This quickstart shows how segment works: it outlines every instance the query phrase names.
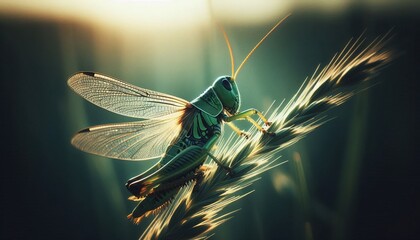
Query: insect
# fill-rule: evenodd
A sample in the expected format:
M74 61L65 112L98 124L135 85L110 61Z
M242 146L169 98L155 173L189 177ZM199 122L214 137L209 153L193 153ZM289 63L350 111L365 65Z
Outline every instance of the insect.
M244 63L276 27L288 17L286 16L275 25L260 41L251 51L235 71L232 49L227 34L223 32L229 51L231 61L232 75L218 77L212 85L199 96L190 102L177 97L131 85L101 74L90 72L79 72L68 79L68 86L91 103L115 113L130 117L144 119L140 121L93 126L77 132L71 141L73 145L83 151L111 158L125 160L146 160L160 157L159 161L149 169L127 181L126 186L129 192L133 195L130 200L139 201L137 206L128 217L138 224L144 217L158 210L169 203L182 186L192 180L199 182L205 171L204 163L208 156L230 174L234 174L231 170L211 154L212 148L221 136L224 122L238 134L248 139L249 135L238 128L232 122L239 119L246 119L264 134L271 134L265 130L270 124L261 112L255 109L251 109L239 112L241 101L239 90L236 81L237 76ZM265 123L261 127L251 116L256 115Z

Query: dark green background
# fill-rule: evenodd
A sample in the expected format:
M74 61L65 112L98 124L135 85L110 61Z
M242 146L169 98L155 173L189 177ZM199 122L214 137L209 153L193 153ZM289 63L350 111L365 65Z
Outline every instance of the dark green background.
M393 28L394 38L389 46L399 53L398 58L376 78L378 84L357 96L328 115L335 118L297 144L283 152L283 160L292 159L293 152L299 152L303 160L309 193L309 209L304 212L297 196L299 191L293 183L295 177L292 164L288 163L263 175L261 180L254 185L255 192L229 207L230 210L241 209L229 222L218 228L213 239L305 239L304 220L309 219L315 239L419 239L420 207L418 195L420 184L417 151L418 115L420 19L418 10L379 12L369 9L354 8L333 16L310 11L295 12L262 46L245 66L238 83L243 97L243 109L253 107L263 109L273 100L289 99L307 76L311 75L317 64L324 64L354 36L359 36L365 29L368 40ZM110 160L85 154L72 147L69 142L73 132L88 125L127 120L92 106L71 92L66 84L67 78L77 71L92 70L118 77L137 85L172 94L191 100L206 88L217 76L229 73L227 55L220 56L223 68L213 62L212 48L215 40L220 51L226 51L222 37L215 26L202 33L203 70L198 83L193 75L188 74L190 66L186 65L169 79L155 78L148 67L154 65L148 60L154 52L147 52L147 46L138 44L146 52L144 58L132 63L139 66L126 76L118 56L118 40L107 39L111 53L115 49L115 55L107 56L108 67L97 65L98 53L92 50L97 42L93 28L76 22L6 16L0 17L0 35L1 125L2 129L0 213L1 217L0 239L137 239L145 225L133 225L124 218L134 205L126 200L128 194L124 187L126 179L144 170L149 163L138 163ZM265 25L251 26L226 25L227 29L240 60L270 26ZM289 184L280 193L274 190L272 179L277 173L288 177ZM178 49L167 57L181 61L184 53L192 49ZM171 44L172 39L162 39L163 43ZM184 38L189 37L180 31Z

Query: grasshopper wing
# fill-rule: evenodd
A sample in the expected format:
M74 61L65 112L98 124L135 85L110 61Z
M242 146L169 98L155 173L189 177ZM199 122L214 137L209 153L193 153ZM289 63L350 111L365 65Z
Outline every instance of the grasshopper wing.
M69 78L68 85L77 93L87 100L96 105L106 109L112 112L131 117L147 119L157 118L163 116L182 111L190 104L188 101L177 97L138 87L97 73L89 72L80 72Z
M174 113L164 117L135 122L120 123L99 125L87 128L80 131L72 138L72 144L80 150L106 157L124 160L145 160L160 157L165 151L172 141L178 137L182 129L182 120L185 113Z
M69 78L68 85L77 93L87 100L96 105L106 109L112 112L131 117L147 119L146 120L135 122L101 125L95 126L79 131L72 139L72 144L76 147L87 152L107 157L125 160L143 160L155 158L161 156L169 145L180 135L183 128L183 122L188 118L186 113L192 105L187 101L177 97L138 87L97 73L89 72L80 72Z

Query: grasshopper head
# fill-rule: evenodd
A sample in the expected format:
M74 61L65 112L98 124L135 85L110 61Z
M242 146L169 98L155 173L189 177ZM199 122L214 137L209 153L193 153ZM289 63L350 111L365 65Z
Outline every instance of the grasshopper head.
M241 102L240 95L236 82L229 76L221 76L215 80L212 86L213 89L216 93L218 97L223 105L223 109L225 110L232 115L238 112Z

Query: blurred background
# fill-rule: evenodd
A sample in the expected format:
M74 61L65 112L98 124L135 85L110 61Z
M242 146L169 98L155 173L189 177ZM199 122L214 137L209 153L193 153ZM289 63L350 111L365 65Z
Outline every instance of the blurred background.
M215 21L221 23L230 37L237 63L241 62L248 52L273 25L288 13L293 13L264 43L245 65L238 78L244 109L254 107L263 111L275 100L279 102L290 99L307 76L312 74L318 64L327 64L335 52L341 50L350 38L359 36L363 32L368 41L391 30L394 35L389 47L399 53L398 58L378 76L376 85L358 95L342 106L328 113L332 120L298 143L282 152L282 160L290 161L262 175L262 179L252 186L255 192L230 206L228 210L241 209L233 218L218 229L212 239L334 239L339 240L362 239L419 239L420 209L419 201L420 177L415 150L418 146L416 139L418 116L420 17L419 1L376 0L362 1L285 1L267 0L263 1L109 0L104 1L0 0L0 72L2 108L1 188L0 197L0 239L138 239L147 224L134 225L125 218L135 204L126 200L129 195L124 186L126 180L148 168L154 162L133 162L112 160L80 152L70 145L70 139L77 130L92 125L133 120L96 108L69 90L66 80L77 71L97 71L136 85L192 100L206 89L216 77L230 73L229 53Z

